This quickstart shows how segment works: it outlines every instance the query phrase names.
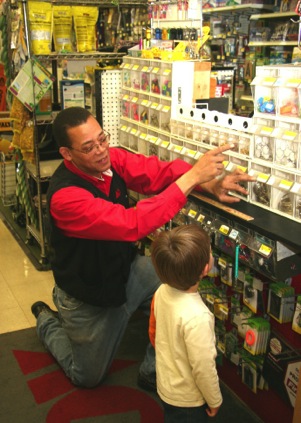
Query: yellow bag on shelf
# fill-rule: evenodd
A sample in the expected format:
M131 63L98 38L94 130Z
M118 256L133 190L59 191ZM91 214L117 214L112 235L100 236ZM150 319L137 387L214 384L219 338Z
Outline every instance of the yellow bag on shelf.
M51 3L30 1L28 3L28 14L30 31L31 47L32 53L36 55L46 55L51 53L52 35L52 7Z

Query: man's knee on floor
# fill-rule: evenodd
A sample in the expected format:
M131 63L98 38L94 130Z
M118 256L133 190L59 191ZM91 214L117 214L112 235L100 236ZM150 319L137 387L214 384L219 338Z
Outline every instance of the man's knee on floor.
M89 389L94 388L100 385L103 381L105 377L106 376L101 375L97 375L94 373L90 374L86 374L75 377L72 378L72 383L76 386L80 388L87 388Z

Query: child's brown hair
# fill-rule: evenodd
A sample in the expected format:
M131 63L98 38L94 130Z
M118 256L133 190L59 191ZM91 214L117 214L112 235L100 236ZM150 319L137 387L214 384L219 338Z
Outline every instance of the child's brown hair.
M207 233L198 225L193 224L176 227L169 231L164 231L160 233L153 243L151 249L151 255L153 264L158 275L162 283L166 283L171 286L182 290L186 290L197 283L201 276L205 267L210 261L211 250L210 245L210 239Z

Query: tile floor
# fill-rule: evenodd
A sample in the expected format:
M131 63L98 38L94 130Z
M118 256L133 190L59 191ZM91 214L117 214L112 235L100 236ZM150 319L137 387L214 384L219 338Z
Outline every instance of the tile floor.
M31 305L36 301L41 300L47 303L53 308L55 308L52 301L53 276L51 271L38 271L30 261L1 219L0 214L0 334L36 326L35 319L31 312Z

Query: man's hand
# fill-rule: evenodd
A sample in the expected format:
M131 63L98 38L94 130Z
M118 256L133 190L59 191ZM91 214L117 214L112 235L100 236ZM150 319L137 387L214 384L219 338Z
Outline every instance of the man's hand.
M225 158L224 152L232 148L235 146L231 144L227 144L209 151L200 158L191 169L179 178L176 182L179 187L186 196L199 184L204 184L209 181L215 180L216 176L220 176L223 174L224 168L223 162ZM208 187L208 191L211 190L214 188L209 186Z
M209 151L200 158L195 164L191 170L196 174L197 174L201 182L198 183L202 184L211 180L216 177L222 175L223 171L224 171L224 167L223 163L226 158L223 153L228 150L235 146L232 144L226 144Z
M221 178L212 180L202 185L202 187L208 192L214 195L219 201L229 203L233 203L241 201L239 198L229 195L229 191L235 191L243 195L248 195L248 191L239 184L242 182L252 182L256 181L256 178L250 176L242 171L238 169L232 173L228 174Z

